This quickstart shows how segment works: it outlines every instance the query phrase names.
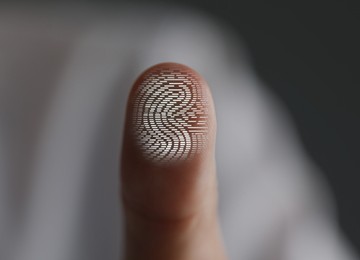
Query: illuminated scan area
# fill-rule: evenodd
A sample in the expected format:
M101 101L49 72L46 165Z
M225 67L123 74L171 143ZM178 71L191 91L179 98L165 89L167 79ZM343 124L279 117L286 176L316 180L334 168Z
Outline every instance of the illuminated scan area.
M158 162L168 162L189 159L202 150L205 146L207 141L208 125L207 97L197 75L188 69L181 66L177 67L171 66L167 67L155 67L145 74L137 89L134 99L134 106L132 115L134 131L137 144L147 159Z

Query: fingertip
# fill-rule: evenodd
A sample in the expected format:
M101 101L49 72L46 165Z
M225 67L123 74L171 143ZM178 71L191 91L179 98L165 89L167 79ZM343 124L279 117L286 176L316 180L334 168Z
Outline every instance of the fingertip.
M188 66L177 63L161 63L151 67L143 72L134 83L128 99L125 141L132 146L138 161L142 161L156 165L169 165L191 160L200 157L210 149L214 142L216 126L214 108L210 91L208 86L204 79L195 71Z
M215 173L214 152L216 124L213 103L209 87L203 78L194 70L184 65L176 63L162 63L151 67L143 72L134 83L128 99L121 167L121 173L123 196L128 204L148 215L175 218L191 215L196 210L203 199L201 194L208 188L208 181L210 174Z

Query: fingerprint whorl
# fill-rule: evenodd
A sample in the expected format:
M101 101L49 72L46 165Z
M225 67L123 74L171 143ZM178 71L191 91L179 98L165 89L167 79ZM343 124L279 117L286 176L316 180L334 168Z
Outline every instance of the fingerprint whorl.
M208 129L207 122L208 117L207 104L207 98L204 94L197 75L180 67L173 67L165 68L161 67L148 71L145 75L137 90L134 101L134 106L132 115L135 137L138 145L146 158L153 161L162 162L168 162L176 160L181 160L190 158L203 149L207 141L207 133Z

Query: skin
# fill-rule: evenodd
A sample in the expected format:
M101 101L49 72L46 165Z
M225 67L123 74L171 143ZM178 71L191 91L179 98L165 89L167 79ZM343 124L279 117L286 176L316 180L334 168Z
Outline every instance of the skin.
M183 65L172 63L164 63L156 65L143 73L134 84L130 93L127 106L126 119L121 161L121 172L122 198L126 222L126 248L125 259L130 260L146 259L167 260L227 260L224 248L218 221L217 208L217 188L216 171L214 155L215 148L216 122L213 102L210 91L205 81L195 71ZM134 137L134 127L132 123L132 114L134 107L134 102L139 86L144 80L148 72L155 69L172 68L176 67L194 74L200 83L200 87L208 101L207 106L207 145L193 157L186 160L178 160L165 164L160 164L145 157Z

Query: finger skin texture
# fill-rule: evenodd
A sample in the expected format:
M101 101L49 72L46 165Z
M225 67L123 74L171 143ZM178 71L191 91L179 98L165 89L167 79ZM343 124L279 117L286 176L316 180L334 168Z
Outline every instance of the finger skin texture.
M214 155L216 128L214 107L210 91L207 84L201 76L189 67L175 63L163 63L154 66L143 72L133 85L128 99L121 164L121 174L122 196L126 217L126 259L145 259L200 260L225 259L217 217L217 199L216 176Z

